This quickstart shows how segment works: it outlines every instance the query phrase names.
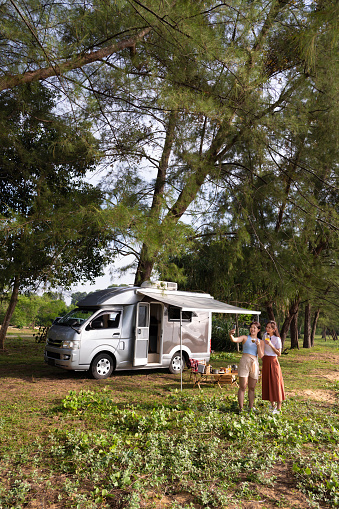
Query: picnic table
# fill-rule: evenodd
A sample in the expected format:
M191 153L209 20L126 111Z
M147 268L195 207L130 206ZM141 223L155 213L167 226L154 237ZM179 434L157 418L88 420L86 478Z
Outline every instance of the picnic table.
M229 385L239 387L237 382L238 378L238 371L233 371L230 373L208 373L210 374L202 373L195 373L195 379L192 387L198 387L201 391L201 384L208 384L217 385L221 389L223 385Z

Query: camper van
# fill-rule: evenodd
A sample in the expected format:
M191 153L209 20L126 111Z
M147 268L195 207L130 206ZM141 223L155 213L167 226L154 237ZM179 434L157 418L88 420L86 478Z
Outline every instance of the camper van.
M208 361L210 356L211 320L212 313L259 314L258 312L235 307L216 300L210 294L182 291L178 291L176 282L147 282L138 287L117 287L91 293L78 303L78 307L63 317L56 319L48 333L44 357L47 364L69 370L80 371L87 371L96 379L104 379L110 376L114 371L159 368L168 368L171 373L180 373L190 358Z

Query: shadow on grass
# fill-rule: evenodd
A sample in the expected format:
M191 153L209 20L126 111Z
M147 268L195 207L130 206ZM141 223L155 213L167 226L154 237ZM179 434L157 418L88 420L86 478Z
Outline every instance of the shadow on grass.
M0 353L0 380L18 380L30 383L46 384L40 390L53 391L54 382L56 382L55 389L58 394L62 393L66 394L71 390L97 390L105 387L117 394L117 400L122 399L138 404L139 400L149 397L153 399L160 398L167 394L181 392L181 386L180 375L170 374L167 368L145 369L118 371L114 372L110 378L102 380L93 380L88 371L71 371L48 365L44 362L44 344L36 343L34 337L29 338L7 338L5 351ZM190 378L190 372L186 369L183 374L182 390L194 395L200 394L199 388L193 386L193 382ZM221 390L216 386L203 388L203 393L214 395L222 394L226 396L235 392L225 388ZM215 362L217 364L225 364L224 360Z
M16 338L7 338L5 346L5 351L0 351L0 379L8 378L17 379L21 379L27 381L34 379L40 380L85 381L89 381L96 385L115 385L116 381L125 382L134 385L145 384L149 388L150 383L161 386L161 388L168 379L170 385L166 384L167 389L180 387L180 376L176 375L170 374L167 368L145 369L115 371L110 378L103 380L95 380L91 378L88 371L77 371L65 370L61 368L50 366L44 362L44 344L36 343L34 338L23 339L15 337ZM188 378L189 374L185 371L184 376Z
M47 365L43 360L43 356L29 356L24 362L23 358L22 351L16 360L14 353L0 352L0 379L20 379L28 382L33 380L64 381L62 382L70 381L77 382L86 381L95 386L105 386L117 389L116 384L119 380L119 390L128 389L139 388L144 384L148 391L151 384L154 390L160 389L164 390L164 381L166 390L174 390L180 388L180 376L168 373L168 368L146 369L115 371L110 378L102 380L96 380L91 377L88 371L73 371ZM183 376L187 379L182 383L188 384L189 373L185 372Z

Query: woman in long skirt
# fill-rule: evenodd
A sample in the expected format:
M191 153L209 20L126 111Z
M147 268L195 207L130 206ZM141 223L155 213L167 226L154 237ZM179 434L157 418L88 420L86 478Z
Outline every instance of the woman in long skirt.
M281 354L282 345L276 322L274 321L269 321L266 326L266 333L264 338L260 343L258 350L260 350L259 356L262 356L262 399L270 401L271 405L271 410L273 414L279 413L281 410L282 403L285 399L284 386L283 378L278 358Z

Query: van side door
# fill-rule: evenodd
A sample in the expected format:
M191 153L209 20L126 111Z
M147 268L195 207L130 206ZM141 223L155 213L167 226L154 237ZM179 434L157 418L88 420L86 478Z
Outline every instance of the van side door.
M149 334L150 312L150 303L140 303L140 301L137 305L135 336L135 344L134 353L133 366L142 366L147 364L148 360L148 350Z

